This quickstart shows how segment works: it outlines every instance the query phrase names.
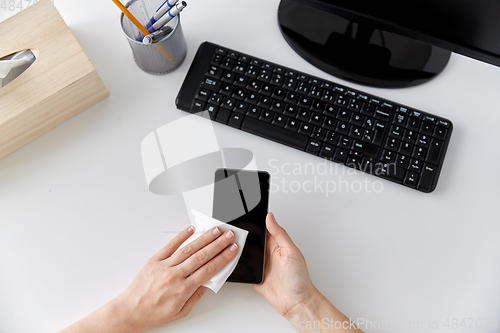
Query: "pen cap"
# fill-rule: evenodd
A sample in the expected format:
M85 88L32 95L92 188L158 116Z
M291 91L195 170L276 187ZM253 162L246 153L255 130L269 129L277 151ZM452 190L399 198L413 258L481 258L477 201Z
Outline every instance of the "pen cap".
M142 42L143 36L139 30L127 17L122 14L120 18L121 27L131 48L135 62L142 70L150 74L166 74L178 68L182 63L186 56L187 50L187 44L183 34L179 15L172 19L166 26L172 29L170 33L161 36L157 42L152 44L145 44ZM131 0L125 5L131 13L145 27L157 9L164 1L160 0Z

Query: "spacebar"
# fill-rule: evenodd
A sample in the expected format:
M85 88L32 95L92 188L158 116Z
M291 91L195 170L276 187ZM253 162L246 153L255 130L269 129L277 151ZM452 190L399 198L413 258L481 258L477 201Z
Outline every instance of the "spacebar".
M308 143L308 137L274 125L254 119L255 118L246 117L243 122L241 129L256 135L302 150L306 150L305 149Z

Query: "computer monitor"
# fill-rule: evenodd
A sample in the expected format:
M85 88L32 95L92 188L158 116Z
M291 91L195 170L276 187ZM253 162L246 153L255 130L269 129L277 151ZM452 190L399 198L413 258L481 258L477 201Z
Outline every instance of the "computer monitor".
M420 0L416 1L376 0L282 0L279 7L278 19L281 30L286 40L297 53L317 67L335 76L358 83L380 87L408 87L424 83L438 75L447 65L451 52L456 52L500 67L500 0Z

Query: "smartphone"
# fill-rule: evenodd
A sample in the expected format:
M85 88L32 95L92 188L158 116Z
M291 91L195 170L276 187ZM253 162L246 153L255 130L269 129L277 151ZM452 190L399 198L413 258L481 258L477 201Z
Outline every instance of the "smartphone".
M263 171L240 170L230 169L217 169L215 176L213 210L213 218L249 231L241 257L235 269L227 281L254 284L260 284L263 280L266 239L266 218L268 211L270 173Z

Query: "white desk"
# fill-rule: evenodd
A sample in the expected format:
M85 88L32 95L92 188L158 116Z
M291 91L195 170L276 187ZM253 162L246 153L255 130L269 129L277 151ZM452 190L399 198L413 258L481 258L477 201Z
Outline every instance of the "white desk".
M272 194L269 206L305 254L314 284L346 315L376 322L421 321L426 328L430 319L439 319L440 331L446 331L443 325L447 318L500 319L500 232L499 111L500 69L454 54L445 70L437 79L419 87L393 90L369 88L343 82L313 67L292 51L280 34L276 19L279 0L236 1L220 0L215 7L211 1L191 0L181 18L189 49L187 59L177 71L163 77L144 74L135 64L118 22L119 12L111 1L56 0L56 6L96 68L108 89L110 96L0 162L0 332L51 332L59 330L84 316L114 297L124 289L151 255L168 242L171 236L161 232L187 226L187 215L181 197L161 197L148 192L144 179L139 144L147 134L164 124L187 114L175 109L174 100L199 44L207 40L449 118L454 122L455 128L437 189L431 194L425 194L382 180L380 193L356 192L365 179L379 191L378 178L357 174L351 176L343 166L328 176L319 174L287 175L271 166L297 163L304 168L307 163L320 164L320 159L266 140L217 124L221 145L228 147L243 147L253 151L259 168L272 172L275 184L285 181L331 180L344 182L342 192L292 193L286 188ZM188 317L156 332L294 332L291 326L248 285L228 284L216 295L209 291ZM0 19L10 15L2 9ZM143 96L158 96L147 101ZM498 332L484 329L479 332Z

